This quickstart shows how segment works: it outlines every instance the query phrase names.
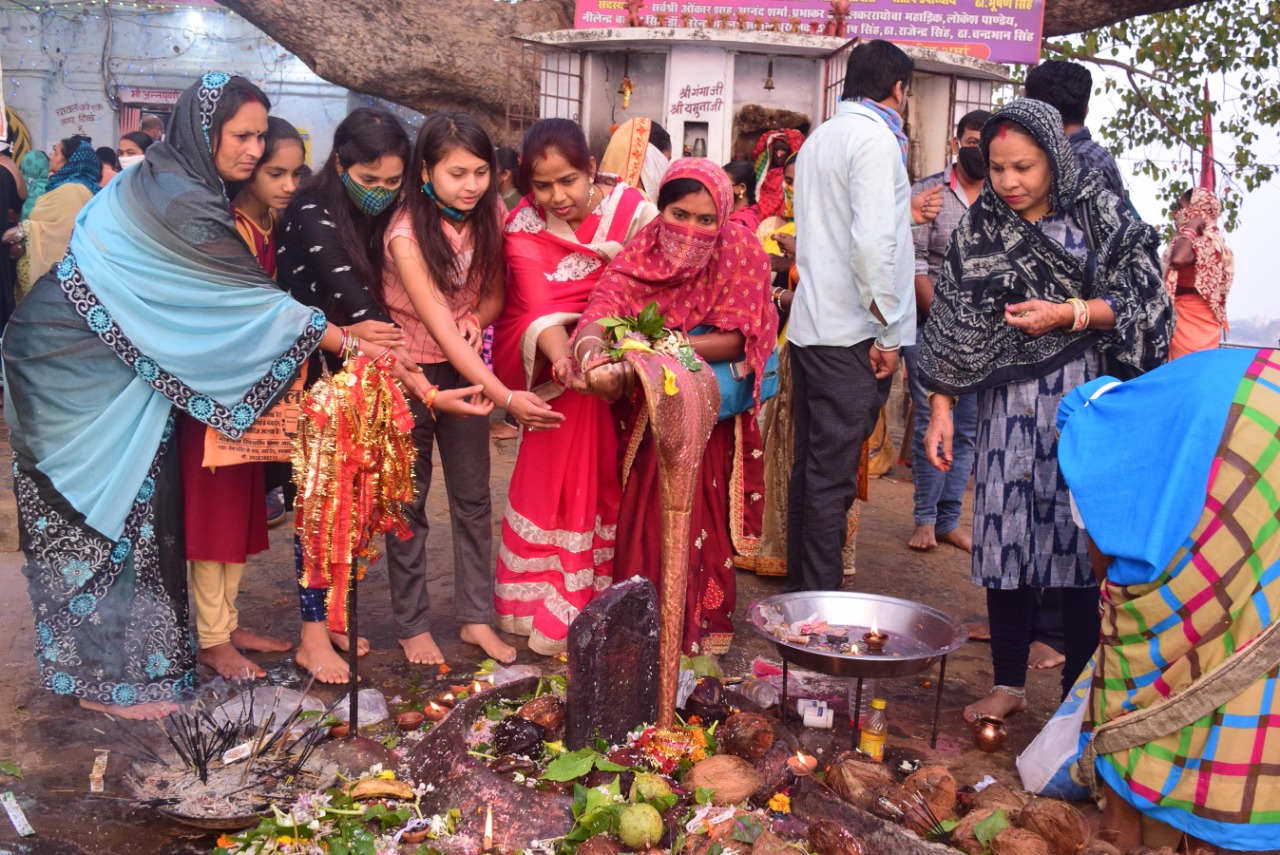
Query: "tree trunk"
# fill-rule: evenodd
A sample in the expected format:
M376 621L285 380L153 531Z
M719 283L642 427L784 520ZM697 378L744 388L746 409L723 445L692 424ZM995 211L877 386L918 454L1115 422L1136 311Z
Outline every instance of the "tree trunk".
M519 144L504 136L508 98L528 109L537 93L537 77L527 65L512 62L519 49L513 39L517 34L571 27L574 0L522 0L514 3L495 0L351 0L337 5L329 0L219 0L302 59L315 73L333 83L422 111L457 109L472 111L503 143ZM1103 26L1132 17L1184 7L1203 0L1046 0L1044 36L1051 37Z

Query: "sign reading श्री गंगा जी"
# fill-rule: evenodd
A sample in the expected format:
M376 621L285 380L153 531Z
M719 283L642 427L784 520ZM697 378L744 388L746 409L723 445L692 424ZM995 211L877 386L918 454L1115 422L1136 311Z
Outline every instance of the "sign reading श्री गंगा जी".
M1038 61L1045 0L764 0L721 0L715 3L692 0L576 0L575 28L582 29L625 27L630 14L635 14L638 26L731 29L837 36L845 38L880 39L968 55L995 62L1032 64ZM833 11L844 13L843 32L834 32Z

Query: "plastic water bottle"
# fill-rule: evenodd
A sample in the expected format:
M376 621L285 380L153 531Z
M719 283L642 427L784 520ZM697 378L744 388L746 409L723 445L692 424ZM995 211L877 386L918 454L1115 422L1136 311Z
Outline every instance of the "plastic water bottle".
M871 702L871 711L862 725L858 747L858 751L874 762L883 762L885 743L887 735L887 724L886 703L883 698L873 698Z
M743 695L763 709L767 709L777 704L779 699L778 690L769 683L756 678L750 678L742 682L740 690Z

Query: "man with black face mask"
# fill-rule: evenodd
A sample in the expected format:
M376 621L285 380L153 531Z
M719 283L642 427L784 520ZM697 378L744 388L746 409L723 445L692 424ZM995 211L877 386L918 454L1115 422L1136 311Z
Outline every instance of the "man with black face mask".
M972 548L971 535L960 528L959 520L964 494L974 461L974 440L977 422L976 395L962 395L954 411L953 466L945 474L928 464L923 441L929 418L927 391L919 380L916 365L917 345L903 347L915 416L912 444L915 529L907 545L920 551L934 549L940 541L969 552ZM959 122L949 147L956 162L939 173L920 180L910 189L913 197L935 188L941 188L941 209L934 220L912 227L915 255L915 286L918 327L923 329L950 236L983 187L986 169L979 143L981 129L991 114L980 109L966 114Z

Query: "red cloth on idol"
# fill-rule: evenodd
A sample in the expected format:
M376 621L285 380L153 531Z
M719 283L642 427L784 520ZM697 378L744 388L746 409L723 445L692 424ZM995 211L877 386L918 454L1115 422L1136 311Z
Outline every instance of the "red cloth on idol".
M547 656L563 650L570 622L613 578L613 543L621 491L617 475L617 436L607 402L566 390L549 404L566 418L555 431L525 431L511 482L496 568L495 600L496 622L501 630L528 636L530 648ZM551 380L545 358L535 355L538 332L555 325L573 326L610 258L654 211L637 190L619 184L574 233L526 198L508 216L504 245L508 267L506 300L503 314L494 325L493 370L512 389L527 389Z

